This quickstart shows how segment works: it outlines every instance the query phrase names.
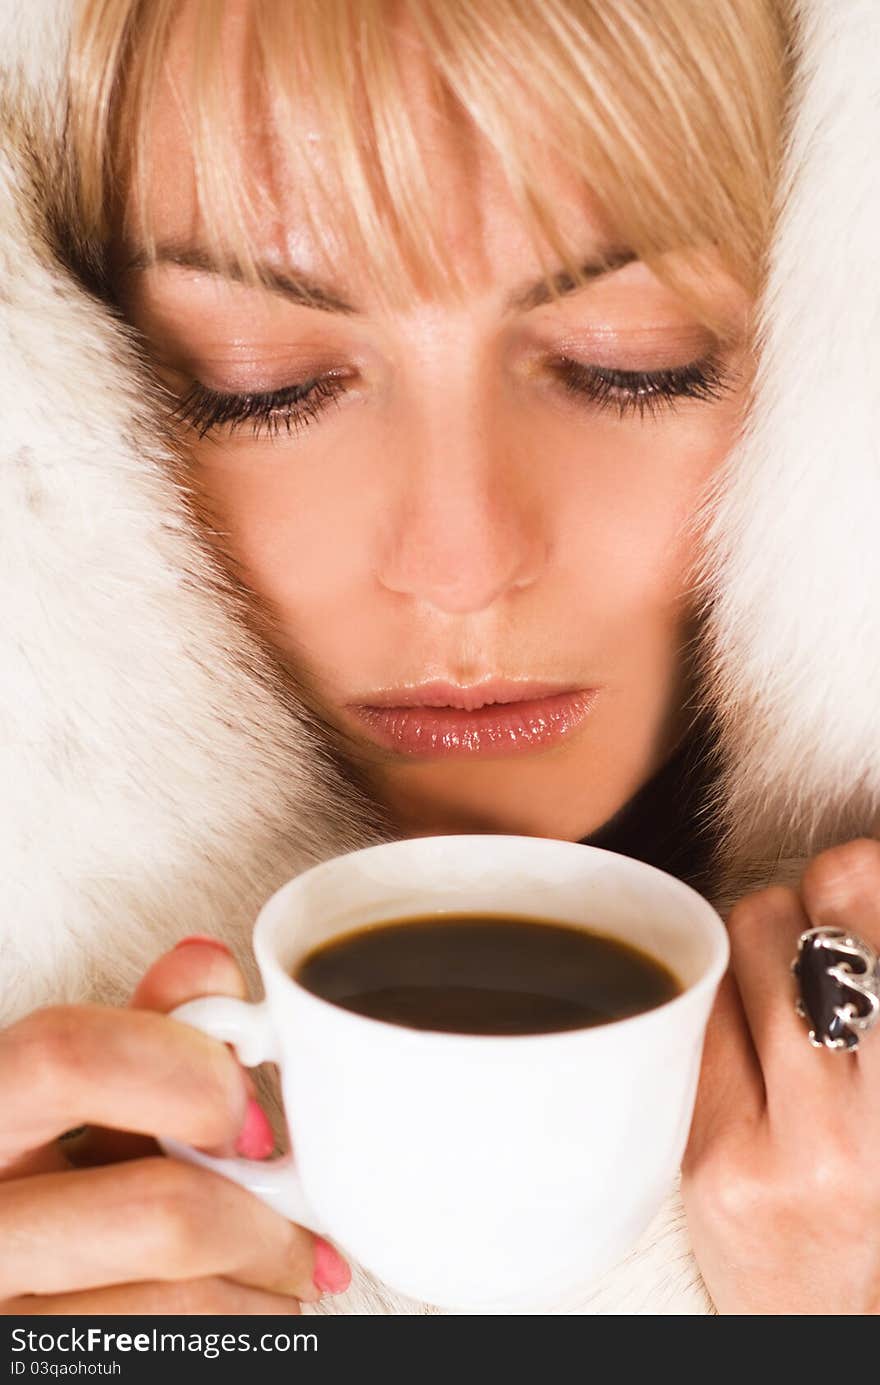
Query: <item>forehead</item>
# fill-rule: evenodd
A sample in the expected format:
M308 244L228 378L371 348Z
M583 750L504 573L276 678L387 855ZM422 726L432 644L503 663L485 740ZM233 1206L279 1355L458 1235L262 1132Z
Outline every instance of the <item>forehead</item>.
M141 198L133 180L129 185L128 210L135 215L144 206L158 242L205 243L204 196L222 163L232 172L238 206L247 208L248 229L259 258L280 268L289 263L332 278L343 287L360 280L357 249L346 235L339 211L357 169L341 155L339 131L298 56L285 56L284 106L269 100L256 74L248 4L237 0L224 11L214 69L222 104L213 110L193 93L201 39L193 5L185 3L174 20L154 101L145 124L146 180ZM399 19L392 32L411 148L389 152L415 160L425 172L430 195L428 212L438 240L463 277L483 283L497 277L521 277L525 266L537 266L541 252L554 260L551 248L534 230L507 181L499 154L438 77L436 67L408 21ZM584 180L573 175L546 137L536 136L544 189L552 196L556 226L568 243L586 252L613 239ZM378 156L368 145L366 167L375 174L376 205L384 234L410 212L382 187ZM201 129L208 137L200 191L194 134ZM212 153L212 133L223 135Z

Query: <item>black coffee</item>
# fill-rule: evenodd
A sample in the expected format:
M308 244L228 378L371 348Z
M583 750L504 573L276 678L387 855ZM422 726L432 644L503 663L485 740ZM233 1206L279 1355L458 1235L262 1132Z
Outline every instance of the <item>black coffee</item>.
M591 1027L654 1008L680 992L680 983L664 965L638 949L601 934L530 916L449 913L417 916L374 924L336 938L310 952L293 971L294 978L309 991L348 1010L411 1028L475 1034L535 1034Z

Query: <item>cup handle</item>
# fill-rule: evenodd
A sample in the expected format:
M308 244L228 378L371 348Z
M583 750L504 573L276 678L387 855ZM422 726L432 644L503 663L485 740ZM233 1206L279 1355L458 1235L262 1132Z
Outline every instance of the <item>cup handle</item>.
M176 1140L160 1137L157 1143L170 1156L215 1172L241 1185L282 1215L307 1229L320 1234L326 1229L309 1207L291 1154L269 1162L213 1157ZM233 1046L239 1061L247 1068L265 1061L280 1062L280 1057L266 1002L256 1004L229 997L216 996L196 999L177 1007L169 1016Z

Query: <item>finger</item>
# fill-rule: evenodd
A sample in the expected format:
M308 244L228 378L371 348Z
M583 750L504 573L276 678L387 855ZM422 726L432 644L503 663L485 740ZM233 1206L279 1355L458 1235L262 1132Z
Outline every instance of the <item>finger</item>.
M798 936L811 924L795 889L777 885L753 893L740 900L731 912L728 922L732 961L752 1036L762 1065L766 1056L783 1039L794 1037L804 1040L803 1025L794 1012L795 985L790 974L790 965L796 951Z
M732 971L728 970L722 979L707 1027L694 1112L685 1159L685 1167L731 1122L758 1120L764 1105L764 1087L760 1068L751 1038L738 989Z
M167 1013L187 1001L202 995L218 994L247 999L246 978L226 945L209 937L195 936L184 940L158 960L142 978L131 999L130 1007ZM64 1148L70 1166L88 1167L150 1156L159 1152L156 1142L147 1137L91 1124ZM249 1079L243 1078L246 1086L253 1095Z
M167 1013L187 1001L200 996L218 994L246 999L248 994L245 977L229 949L219 940L197 936L185 939L174 948L158 959L141 980L132 996L131 1007Z
M0 1306L0 1315L162 1315L211 1316L300 1315L301 1309L297 1299L249 1288L221 1278L214 1277L171 1284L157 1281L118 1285L110 1288L52 1296L26 1296L8 1300Z
M72 1167L66 1156L66 1140L62 1145L53 1140L36 1148L21 1152L5 1134L0 1134L0 1179L5 1180L34 1174L61 1171ZM2 1152L4 1146L7 1152L5 1158Z
M15 1158L76 1127L95 1123L147 1135L171 1136L202 1148L232 1151L246 1129L253 1135L253 1104L243 1071L226 1046L186 1025L150 1012L97 1006L59 1006L36 1011L0 1033L0 1086L6 1112L16 1113L0 1133L0 1164L11 1165Z
M809 862L803 873L800 890L805 908L814 926L835 926L857 932L876 949L880 949L880 842L862 837L820 853Z
M136 990L131 1003L139 1007L166 1012L187 1001L205 995L222 995L244 1000L248 999L248 987L245 975L227 946L219 940L201 934L184 939L155 963L146 974ZM258 1102L254 1074L239 1064L243 1082L253 1102L251 1109L252 1121L246 1146L237 1151L251 1158L265 1158L274 1151L275 1137L270 1122ZM98 1149L113 1150L115 1140L112 1135L107 1141L96 1140ZM230 1046L229 1051L238 1062L235 1052Z
M815 1108L813 1099L841 1093L841 1081L851 1075L850 1064L843 1072L838 1054L810 1047L807 1024L794 1010L799 988L790 970L800 933L812 925L798 893L792 888L776 885L747 896L733 908L728 921L733 964L753 1040L764 1074L768 1110L787 1119L794 1115L799 1119Z
M0 1185L0 1224L3 1228L4 1253L0 1261L0 1300L27 1293L51 1295L141 1281L175 1281L221 1276L253 1287L314 1302L322 1292L315 1281L316 1237L278 1214L236 1184L213 1173L174 1160L153 1159L65 1174L47 1174ZM322 1240L317 1268L323 1278L328 1247ZM340 1260L336 1271L341 1279L348 1268Z

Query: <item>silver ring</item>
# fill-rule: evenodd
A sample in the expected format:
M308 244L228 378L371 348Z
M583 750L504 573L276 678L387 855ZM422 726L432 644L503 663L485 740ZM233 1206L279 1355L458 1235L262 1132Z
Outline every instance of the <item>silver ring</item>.
M797 1013L810 1024L809 1039L814 1047L854 1052L863 1036L873 1028L880 1018L880 964L877 953L870 944L843 929L819 925L800 934L797 954L790 965L799 985L799 995L795 1007Z

